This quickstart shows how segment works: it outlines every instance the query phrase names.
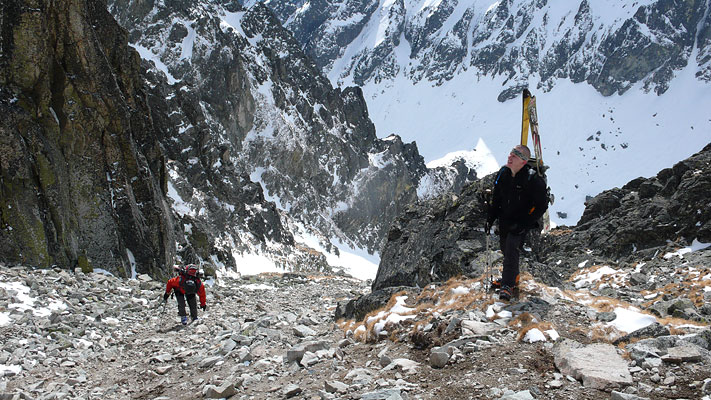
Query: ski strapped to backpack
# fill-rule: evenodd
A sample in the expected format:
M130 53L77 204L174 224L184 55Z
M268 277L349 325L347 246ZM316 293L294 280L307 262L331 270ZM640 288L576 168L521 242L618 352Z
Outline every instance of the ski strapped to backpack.
M523 103L522 118L521 141L521 145L527 146L529 127L530 129L534 152L534 157L530 158L528 163L541 177L546 184L547 195L551 206L554 202L555 196L551 193L551 189L547 184L546 170L549 168L543 164L542 146L539 131L539 127L537 113L537 106L536 99L528 89L523 89ZM543 217L543 228L546 233L550 230L550 220L548 211L546 211Z

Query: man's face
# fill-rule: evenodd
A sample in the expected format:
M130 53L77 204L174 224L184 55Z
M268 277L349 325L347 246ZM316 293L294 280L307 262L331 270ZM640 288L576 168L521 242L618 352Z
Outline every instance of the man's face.
M513 148L508 157L506 166L510 168L513 171L517 171L521 169L527 162L524 154L520 152L517 148Z

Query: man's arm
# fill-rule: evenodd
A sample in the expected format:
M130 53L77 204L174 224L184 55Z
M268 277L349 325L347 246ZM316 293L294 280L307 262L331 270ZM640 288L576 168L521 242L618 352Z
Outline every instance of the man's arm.
M541 218L548 208L548 198L546 185L542 178L537 176L532 180L531 191L533 203L533 208L529 210L528 225L532 228L537 226L537 221Z

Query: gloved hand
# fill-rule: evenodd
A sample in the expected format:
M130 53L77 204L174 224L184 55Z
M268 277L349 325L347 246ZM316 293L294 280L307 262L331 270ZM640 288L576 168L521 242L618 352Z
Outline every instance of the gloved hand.
M169 296L168 292L167 294L166 292L163 296L163 298L162 302L167 302L167 300Z
M205 311L207 306L205 305L201 305L200 308L203 310L201 311Z
M490 234L492 228L496 219L496 217L493 217L493 219L491 216L487 217L487 221L485 222L484 229L487 234Z

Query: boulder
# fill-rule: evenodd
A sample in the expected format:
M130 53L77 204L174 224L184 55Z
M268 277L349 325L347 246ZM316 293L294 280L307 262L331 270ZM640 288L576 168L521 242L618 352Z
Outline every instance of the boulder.
M612 345L599 343L585 346L570 340L565 340L556 344L553 350L555 365L561 373L572 376L577 379L582 381L584 386L595 389L608 391L612 389L631 385L633 382L627 364L617 352L616 348Z

